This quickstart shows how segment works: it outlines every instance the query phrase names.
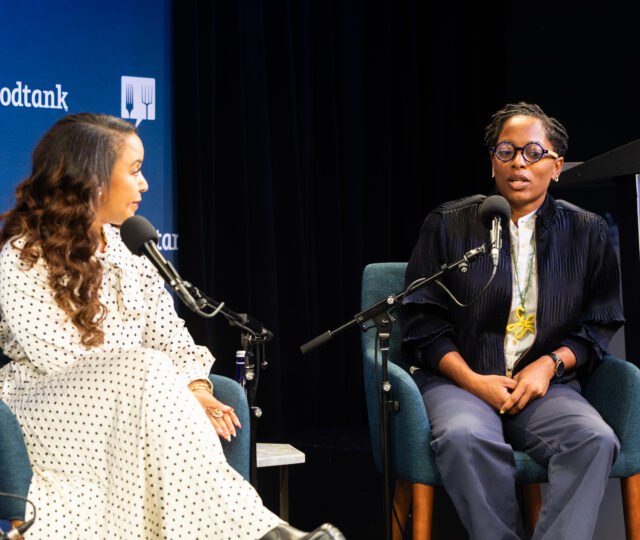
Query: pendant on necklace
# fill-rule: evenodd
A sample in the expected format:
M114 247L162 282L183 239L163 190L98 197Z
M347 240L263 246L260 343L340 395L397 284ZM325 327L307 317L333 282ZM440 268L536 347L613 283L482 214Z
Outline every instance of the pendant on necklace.
M516 339L521 340L526 335L527 331L535 334L535 315L532 314L525 318L524 316L525 312L523 307L520 306L515 309L515 315L518 320L517 322L506 326L507 332L513 332Z

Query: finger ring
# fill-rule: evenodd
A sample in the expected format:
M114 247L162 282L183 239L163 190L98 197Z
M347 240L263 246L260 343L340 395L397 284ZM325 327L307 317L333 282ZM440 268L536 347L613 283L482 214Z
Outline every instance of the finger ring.
M215 418L219 418L223 417L223 411L219 408L208 408L206 412Z

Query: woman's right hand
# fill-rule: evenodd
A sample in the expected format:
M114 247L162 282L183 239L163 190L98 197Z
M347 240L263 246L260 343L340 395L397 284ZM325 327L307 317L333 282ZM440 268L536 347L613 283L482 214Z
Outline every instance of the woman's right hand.
M481 375L471 370L462 357L457 351L452 351L443 356L439 363L439 369L441 373L454 381L462 388L480 398L494 408L499 411L501 407L506 401L517 384L514 380L505 376L495 375Z
M517 385L516 381L508 377L499 375L482 375L476 374L472 382L467 389L469 391L487 403L494 408L499 411Z
M236 428L242 427L238 418L234 411L234 409L218 400L209 392L204 390L191 391L205 411L209 420L215 429L217 434L231 442L231 436L236 437Z

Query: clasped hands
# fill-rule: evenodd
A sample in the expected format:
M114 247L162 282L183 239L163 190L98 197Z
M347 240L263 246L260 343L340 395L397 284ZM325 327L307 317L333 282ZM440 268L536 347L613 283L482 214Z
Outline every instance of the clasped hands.
M513 415L521 411L529 402L546 394L551 380L554 374L554 364L548 357L542 357L525 367L512 378L498 375L480 375L473 387L472 392L503 414L504 413Z

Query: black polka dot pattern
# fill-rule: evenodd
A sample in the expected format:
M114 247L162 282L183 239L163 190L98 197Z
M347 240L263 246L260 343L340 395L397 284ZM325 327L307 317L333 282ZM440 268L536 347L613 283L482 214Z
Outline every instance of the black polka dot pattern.
M265 508L255 490L226 463L218 437L198 402L187 388L187 382L206 377L214 360L207 348L196 346L173 307L173 302L156 271L146 259L133 256L121 242L117 229L106 225L107 251L97 255L105 268L100 297L109 312L103 326L106 341L100 348L87 351L80 343L80 334L54 302L47 280L47 268L40 262L26 272L17 250L7 243L0 254L0 347L13 361L0 370L0 395L16 415L21 426L34 472L29 495L38 508L38 519L27 535L29 539L171 538L252 539L261 537L281 520Z

